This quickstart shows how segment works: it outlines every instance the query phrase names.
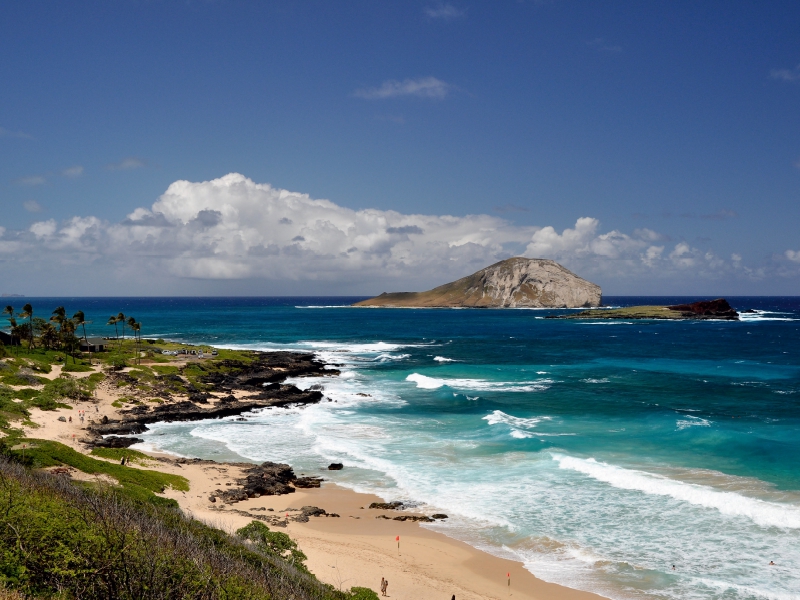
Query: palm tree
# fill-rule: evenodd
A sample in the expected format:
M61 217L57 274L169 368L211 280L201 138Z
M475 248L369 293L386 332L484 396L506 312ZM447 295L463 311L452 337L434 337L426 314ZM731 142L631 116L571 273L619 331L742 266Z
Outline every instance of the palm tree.
M59 326L59 333L61 336L63 338L64 328L64 324L67 319L66 316L66 312L64 306L58 306L53 312L49 320L58 324ZM63 339L62 340L61 340L63 345Z
M12 316L8 318L11 327L11 331L12 347L14 344L14 338L17 338L18 342L16 346L17 349L16 352L18 354L19 347L23 332L21 327L17 323L16 319Z
M11 343L13 347L14 334L14 330L16 327L16 321L14 318L14 310L11 305L7 305L1 314L8 315L8 320L11 326Z
M116 317L117 321L121 323L122 325L122 341L124 342L125 337L125 333L126 317L121 311Z
M73 359L73 363L76 363L74 353L76 342L79 342L75 335L76 325L71 319L65 319L61 325L60 334L61 338L61 342L67 353L72 355Z
M33 343L33 329L32 325L33 309L31 304L29 302L23 306L22 311L18 316L21 318L29 318L29 351L31 350Z
M117 317L112 315L109 319L107 323L107 325L114 325L115 327L115 336L118 340L120 338L119 337L117 325L118 322Z
M85 326L87 322L85 319L85 315L83 311L79 310L73 315L72 320L76 326L82 326L83 330L84 338L88 348L88 339L86 335Z
M141 327L139 323L132 317L128 317L127 322L128 325L133 332L135 338L136 344L136 359L137 365L139 362L140 344L140 340L138 334Z

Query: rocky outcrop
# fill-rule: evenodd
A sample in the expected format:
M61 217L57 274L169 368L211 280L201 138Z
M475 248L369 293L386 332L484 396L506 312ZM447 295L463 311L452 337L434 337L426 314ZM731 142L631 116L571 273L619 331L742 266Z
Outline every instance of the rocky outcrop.
M531 259L518 257L502 261L457 281L443 285L425 292L384 293L377 297L353 304L364 307L450 307L505 308L527 307L536 308L571 308L600 306L602 299L601 287L579 277L554 261L545 259Z
M577 319L606 320L701 320L705 319L728 320L738 320L739 314L723 299L704 301L688 304L668 306L651 305L635 306L612 309L589 310L569 315L555 315L547 316L548 319Z
M125 438L103 439L103 436L127 436L141 434L148 430L147 424L159 422L188 421L235 416L255 409L317 403L322 400L323 394L317 389L301 390L295 386L279 383L288 377L332 375L339 372L328 368L311 354L275 352L256 353L250 363L228 360L219 362L225 370L204 374L200 379L207 391L188 393L188 399L158 403L145 402L119 411L120 419L109 419L105 415L100 422L89 421L86 435L81 441L89 445L109 447L124 447L142 441L132 438L129 444ZM233 395L234 391L246 393L245 397L238 398ZM210 392L227 394L221 397L213 396Z
M212 493L208 500L215 502L217 498L226 503L231 504L251 498L269 495L281 495L294 493L295 488L319 488L321 479L314 477L297 477L289 465L279 463L265 462L260 465L249 466L243 469L244 478L235 481L239 487L233 487L225 490L219 489Z
M144 442L143 439L132 437L121 437L112 435L105 438L101 438L93 442L94 447L107 448L113 448L118 449L131 447L131 445Z
M714 300L697 302L688 304L676 305L665 307L670 310L680 312L684 316L691 318L701 318L724 319L733 320L738 319L739 315L736 310L731 307L727 300L720 298Z

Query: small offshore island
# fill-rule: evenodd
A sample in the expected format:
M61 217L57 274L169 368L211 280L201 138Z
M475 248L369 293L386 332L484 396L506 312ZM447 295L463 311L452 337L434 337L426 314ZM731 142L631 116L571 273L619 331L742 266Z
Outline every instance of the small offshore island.
M601 287L584 279L552 260L515 257L494 264L459 280L422 292L406 292L384 293L374 298L355 303L356 307L454 308L564 308L599 307L603 301Z
M722 298L708 301L701 301L689 304L666 306L649 305L628 307L615 309L593 310L583 311L577 314L548 316L549 319L638 320L652 319L663 320L709 320L739 320L739 314L726 300Z

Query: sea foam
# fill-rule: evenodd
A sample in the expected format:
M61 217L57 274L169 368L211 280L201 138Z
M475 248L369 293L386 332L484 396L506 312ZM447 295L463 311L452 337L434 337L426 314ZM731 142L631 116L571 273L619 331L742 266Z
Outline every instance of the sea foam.
M800 508L762 500L741 495L734 492L719 491L707 486L683 482L659 475L631 469L627 469L595 460L594 458L584 459L553 453L553 459L559 462L559 468L573 470L620 489L633 490L651 495L666 496L695 505L717 510L724 515L744 517L763 527L771 527L800 529Z
M456 378L448 379L431 377L417 373L412 373L406 377L406 381L414 382L419 389L436 389L446 386L455 389L490 392L534 392L547 390L554 381L545 379L523 382L495 382L483 379L464 379Z

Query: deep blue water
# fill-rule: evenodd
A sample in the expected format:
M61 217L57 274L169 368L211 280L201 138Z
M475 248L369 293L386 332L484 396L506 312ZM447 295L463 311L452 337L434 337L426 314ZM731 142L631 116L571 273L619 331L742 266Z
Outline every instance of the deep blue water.
M452 519L436 528L494 552L518 558L542 578L620 598L799 598L800 577L800 298L727 298L737 309L757 309L739 322L563 321L543 318L566 311L518 310L355 309L343 307L360 298L304 298L78 298L27 299L45 317L58 305L86 311L92 333L112 335L107 316L122 311L142 322L142 335L223 346L313 351L343 372L339 378L325 378L325 394L333 401L302 409L263 411L243 423L230 420L159 425L146 435L148 444L176 453L222 459L284 460L309 471L333 460L345 462L346 470L329 476L341 484L448 512ZM696 298L604 298L607 305L668 304L692 301ZM320 381L297 381L303 387Z

